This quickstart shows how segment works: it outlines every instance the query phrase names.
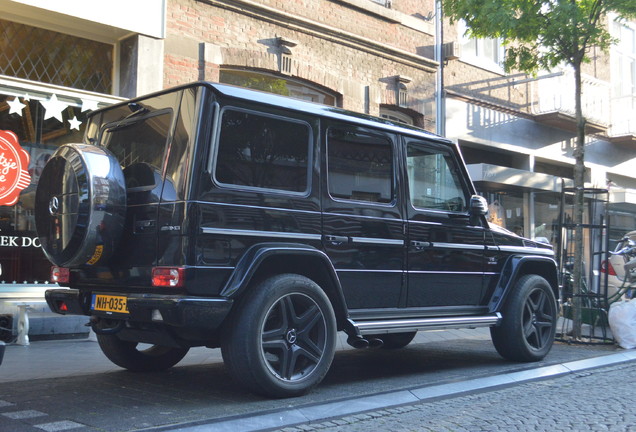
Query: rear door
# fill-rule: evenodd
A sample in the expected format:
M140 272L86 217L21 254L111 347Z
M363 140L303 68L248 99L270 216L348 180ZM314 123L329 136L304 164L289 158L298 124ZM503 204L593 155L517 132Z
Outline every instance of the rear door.
M385 132L335 123L331 123L324 131L325 140L322 172L327 174L322 176L323 246L334 265L342 285L347 304L350 309L393 308L398 307L402 295L404 263L404 224L399 207L401 202L397 179L397 136Z
M457 154L448 146L410 138L405 141L408 197L407 214L408 239L407 252L408 308L436 308L435 313L452 314L466 314L482 302L482 293L484 262L485 230L480 226L472 226L469 221L468 212L470 189L461 170L461 162Z

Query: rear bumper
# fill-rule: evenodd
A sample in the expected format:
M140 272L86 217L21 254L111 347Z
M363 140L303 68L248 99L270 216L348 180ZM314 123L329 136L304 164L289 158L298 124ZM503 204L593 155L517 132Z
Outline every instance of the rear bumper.
M177 327L189 327L211 329L217 329L229 313L232 304L232 300L220 298L211 298L169 295L108 293L114 295L122 295L127 297L128 314L109 315L108 313L91 311L91 304L92 292L73 289L52 289L45 292L46 301L53 312L61 314L82 315L95 315L115 319L124 319L129 321L154 323ZM59 310L62 304L66 305L66 310Z

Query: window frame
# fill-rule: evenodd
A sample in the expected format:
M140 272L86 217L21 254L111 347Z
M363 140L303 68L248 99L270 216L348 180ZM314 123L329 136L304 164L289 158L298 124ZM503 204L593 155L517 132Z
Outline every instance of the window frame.
M457 24L458 42L460 49L460 60L489 71L501 74L505 74L504 66L505 56L505 48L501 38L479 38L471 37L466 34L467 27L464 21L460 20ZM492 58L483 54L486 42L496 44L496 50L498 61L496 61ZM474 49L468 47L468 44L475 44Z
M314 131L310 123L304 120L257 110L244 108L232 105L227 105L216 110L218 114L215 117L215 123L212 141L212 145L213 151L210 160L210 175L212 183L220 188L241 191L246 191L302 197L307 197L311 194L312 186L312 176L314 135ZM217 171L223 115L228 111L235 111L303 125L307 128L307 148L306 177L306 186L304 190L298 191L235 184L222 182L217 179Z
M398 153L395 143L395 139L384 133L371 130L362 130L345 125L329 125L325 130L325 159L326 193L332 201L340 203L346 203L360 205L368 205L385 207L396 207L398 199L398 183L397 179L398 173ZM391 175L389 180L391 189L391 200L387 202L374 201L339 197L332 194L331 186L332 174L331 176L329 155L330 145L330 134L332 130L337 130L349 132L359 135L363 135L380 139L386 141L389 146L391 154Z
M404 144L404 154L405 180L406 196L411 210L421 213L467 215L469 210L470 196L472 195L470 186L466 182L465 177L462 173L462 165L456 152L450 148L419 139L407 137ZM423 207L415 205L412 195L412 189L411 178L408 165L409 151L409 146L415 146L421 149L426 149L434 151L438 154L444 155L446 160L450 159L455 166L450 167L447 163L447 167L454 169L457 173L456 178L458 179L464 201L464 209L461 211L457 211Z

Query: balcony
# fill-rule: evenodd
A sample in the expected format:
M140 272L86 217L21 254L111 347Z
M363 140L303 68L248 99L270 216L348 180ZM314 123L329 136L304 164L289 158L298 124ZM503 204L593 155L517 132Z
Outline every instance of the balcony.
M541 77L534 81L532 90L534 95L532 107L532 113L536 121L545 124L572 132L576 132L575 103L575 91L574 72L570 70L559 72ZM586 132L592 134L606 133L610 122L610 88L609 83L584 75L582 79L582 104L583 114L587 121L586 126Z
M611 142L622 144L631 144L636 143L636 96L630 95L628 96L616 97L611 100L611 125L608 133Z

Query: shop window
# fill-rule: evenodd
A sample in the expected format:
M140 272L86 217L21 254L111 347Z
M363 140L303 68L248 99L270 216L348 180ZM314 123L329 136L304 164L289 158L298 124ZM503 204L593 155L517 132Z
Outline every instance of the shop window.
M40 82L103 93L112 93L113 52L113 45L107 44L0 19L0 74Z
M46 91L34 90L33 85L26 91L9 85L0 88L0 130L9 131L16 135L21 148L29 154L28 170L31 180L30 185L19 193L17 204L13 205L0 205L0 283L45 283L49 279L50 264L41 250L35 229L34 207L36 187L44 165L60 145L75 142L82 142L89 112L98 108L98 101L93 99L83 99L79 96L70 96L70 90L55 95ZM103 103L105 97L101 97L99 102Z
M327 105L336 106L337 99L335 94L326 91L310 85L292 80L283 77L270 74L250 71L226 70L220 72L220 82L258 90Z

